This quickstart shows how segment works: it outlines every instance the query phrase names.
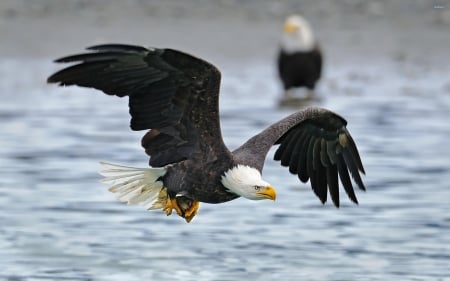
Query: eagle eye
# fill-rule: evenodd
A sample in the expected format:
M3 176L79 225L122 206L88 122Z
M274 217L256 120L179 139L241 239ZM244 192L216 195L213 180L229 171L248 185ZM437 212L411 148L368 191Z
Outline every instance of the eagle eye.
M257 192L258 191L262 188L259 186L254 186L254 188Z

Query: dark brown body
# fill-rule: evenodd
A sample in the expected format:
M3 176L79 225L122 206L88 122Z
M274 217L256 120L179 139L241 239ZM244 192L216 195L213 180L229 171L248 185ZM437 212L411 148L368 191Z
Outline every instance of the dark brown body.
M213 204L226 202L237 198L240 196L230 192L222 185L221 180L225 172L235 166L233 162L228 160L222 161L216 161L199 165L194 161L190 160L186 160L169 167L167 172L163 179L162 178L164 186L168 188L170 198L173 198L178 194L194 200L206 203L213 203Z
M287 53L281 49L278 58L278 69L280 78L282 81L284 89L287 90L297 87L305 87L313 91L317 82L321 77L322 65L322 55L318 46L311 51L290 53Z

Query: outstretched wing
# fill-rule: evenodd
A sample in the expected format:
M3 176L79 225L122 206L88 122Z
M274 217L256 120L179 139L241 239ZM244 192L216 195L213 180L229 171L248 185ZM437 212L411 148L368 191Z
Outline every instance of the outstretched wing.
M334 113L325 109L315 108L309 108L305 110L295 113L276 123L251 139L234 153L241 159L244 155L258 151L264 152L264 157L272 145L280 144L274 155L274 160L281 161L281 165L288 167L290 172L297 175L302 182L310 180L313 191L323 203L326 203L328 191L336 207L339 207L339 179L347 194L353 202L358 203L354 190L351 177L361 190L366 190L359 173L365 173L356 145L346 127L346 120ZM253 159L253 161L261 161L261 159Z
M152 129L142 138L142 144L150 158L150 165L158 167L188 159L207 152L205 157L212 157L227 150L222 139L220 128L218 109L218 99L220 83L220 73L218 69L206 61L175 50L167 49L146 48L138 46L115 44L108 44L86 48L92 52L64 57L54 61L61 63L79 63L58 71L47 79L49 83L59 83L59 85L75 85L94 88L100 90L109 95L115 95L120 97L129 96L129 109L131 116L131 129L136 130Z

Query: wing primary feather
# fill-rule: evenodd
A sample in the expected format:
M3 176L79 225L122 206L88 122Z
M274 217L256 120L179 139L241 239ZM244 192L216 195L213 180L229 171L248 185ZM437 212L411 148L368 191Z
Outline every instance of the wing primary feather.
M358 202L355 194L354 191L349 174L342 155L340 153L337 158L337 166L340 179L343 186L348 196L354 203L358 204Z
M282 156L283 156L284 152L287 148L289 143L290 137L290 133L289 131L283 135L276 143L276 144L280 144L274 155L274 160L278 161L281 160ZM286 140L287 138L287 142Z
M339 183L338 174L336 165L332 165L334 166L329 166L326 168L327 182L331 198L335 206L338 207L340 206L339 195Z
M89 78L90 81L94 78L86 73L89 72L98 72L102 70L105 66L105 61L98 61L96 62L89 62L77 64L63 69L57 72L50 76L47 80L48 83L59 83L59 85L69 85L78 84L77 82L80 77L85 78ZM113 62L113 60L110 61Z
M313 188L313 190L316 186L316 182L314 170L314 166L313 168L314 162L313 155L315 139L316 138L312 137L310 139L306 153L307 153L306 168L308 176L309 175L311 183L311 185Z
M293 153L290 160L289 165L289 169L290 173L295 174L299 173L298 172L299 160L302 149L303 144L304 146L305 138L305 134L306 134L303 130L297 139L296 144L293 150Z
M274 160L282 160L285 154L285 152L289 147L290 144L293 139L292 134L296 133L292 131L289 131L283 135L277 142L278 143L280 143L280 145L276 152L274 156ZM282 163L283 166L287 166L286 165Z
M337 141L335 140L331 140L326 142L327 147L326 151L329 159L331 163L335 165L337 161L336 153L336 149Z
M327 192L328 194L327 187L327 181L326 168L320 165L316 169L315 173L316 179L316 187L314 190L315 194L318 196L322 203L323 205L327 200Z
M348 140L349 138L350 148L349 146L350 151L352 154L358 168L364 175L365 173L365 172L359 153L356 144L350 134L347 131Z
M301 181L305 183L309 180L309 176L307 168L307 159L309 143L312 137L308 135L306 135L302 147L300 148L300 152L298 162L298 176Z
M287 146L287 144L281 143L276 151L274 155L274 160L277 161L281 160L281 156L282 156L284 149L285 151L285 146Z
M129 52L148 52L154 50L152 49L148 49L144 47L132 45L122 44L101 44L92 46L86 48L87 50L106 51L122 51Z
M103 61L116 60L122 56L126 55L126 53L118 52L95 52L93 53L89 53L73 55L60 58L55 60L54 62L61 63L65 63L79 61L87 62L98 61Z
M313 168L314 170L318 170L321 164L320 150L321 148L321 139L319 138L314 141L313 152Z
M296 146L298 139L302 132L300 131L294 131L289 134L291 135L288 139L288 144L282 155L281 160L281 165L284 166L288 166L290 161L293 156L294 151L294 147Z
M320 155L320 159L323 166L326 167L330 166L331 164L331 163L328 157L327 150L327 142L325 139L321 139Z
M356 160L352 157L351 153L348 148L344 148L343 151L343 157L350 173L353 178L358 186L361 190L365 190L365 187L359 174L358 169L354 161Z

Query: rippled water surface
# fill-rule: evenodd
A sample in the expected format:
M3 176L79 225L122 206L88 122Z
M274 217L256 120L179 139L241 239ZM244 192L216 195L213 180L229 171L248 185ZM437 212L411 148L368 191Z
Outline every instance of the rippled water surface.
M73 87L59 88L44 83L47 76L57 68L48 59L23 61L4 59L0 61L0 93L2 100L0 107L0 279L13 280L237 280L245 278L249 280L450 280L450 125L450 81L444 73L429 68L423 76L423 69L385 63L362 66L357 72L354 66L341 66L328 73L317 90L322 98L311 104L326 107L338 112L349 121L348 127L358 144L367 174L364 178L368 191L356 193L361 205L353 205L342 192L341 209L336 209L329 203L322 205L307 185L301 184L276 162L268 159L264 172L265 178L279 189L277 201L252 202L242 199L220 205L202 205L196 218L189 225L177 216L166 217L161 211L148 211L118 203L100 182L98 160L135 166L146 166L147 158L140 146L141 132L130 132L127 100L109 97L98 92ZM253 62L245 67L224 63L221 103L222 127L227 145L234 148L266 126L290 113L293 109L277 107L278 84L270 64Z

